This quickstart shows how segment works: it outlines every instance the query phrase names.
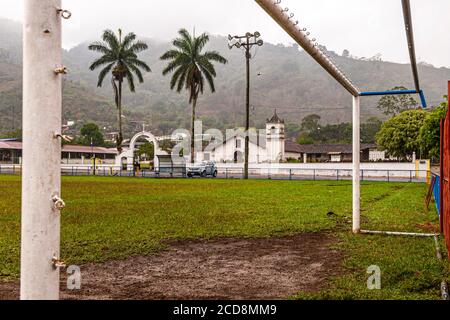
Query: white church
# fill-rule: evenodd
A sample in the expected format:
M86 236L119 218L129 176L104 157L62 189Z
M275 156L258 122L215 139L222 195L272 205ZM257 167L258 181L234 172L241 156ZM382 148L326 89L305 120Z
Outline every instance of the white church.
M271 119L267 119L266 128L258 131L256 129L250 130L249 159L249 163L257 164L264 163L279 163L284 161L289 158L298 159L301 157L301 150L298 149L299 145L291 141L287 141L285 137L285 124L284 120L280 118L275 110L274 114ZM235 129L233 130L227 130L226 138L221 138L220 141L215 141L208 146L201 152L196 151L196 162L209 161L213 161L217 163L243 163L245 152L245 129ZM142 131L134 136L131 140L129 147L126 147L121 154L116 156L116 166L127 166L132 169L134 161L134 152L138 139L142 138L154 144L155 148L154 162L156 168L158 165L158 156L168 156L169 153L161 149L159 143L160 140L171 138L173 140L175 136L167 137L156 137L150 132ZM189 162L188 156L185 162Z
M282 162L288 158L292 158L297 159L301 157L300 151L295 148L290 148L290 141L286 141L285 132L285 124L284 120L280 118L275 110L274 114L271 119L267 119L265 130L260 130L260 132L253 131L250 135L249 156L249 163L278 163ZM234 134L230 136L228 135L224 142L209 149L207 148L202 152L197 154L196 161L213 161L217 163L241 163L244 161L245 149L245 134L244 130L234 130Z

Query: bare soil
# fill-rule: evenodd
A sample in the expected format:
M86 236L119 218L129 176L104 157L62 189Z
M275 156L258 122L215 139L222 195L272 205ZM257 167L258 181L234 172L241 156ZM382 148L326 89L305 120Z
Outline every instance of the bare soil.
M330 247L338 240L327 234L302 234L297 236L278 238L246 239L222 239L211 241L187 241L171 243L167 250L155 255L134 257L124 260L111 261L100 264L87 264L81 267L82 275L82 289L77 291L66 290L66 274L62 271L61 288L61 298L81 300L112 299L161 300L222 299L229 300L252 299L285 299L301 291L316 291L321 289L329 277L337 275L341 272L342 254ZM0 300L9 299L17 299L19 295L19 282L0 283Z

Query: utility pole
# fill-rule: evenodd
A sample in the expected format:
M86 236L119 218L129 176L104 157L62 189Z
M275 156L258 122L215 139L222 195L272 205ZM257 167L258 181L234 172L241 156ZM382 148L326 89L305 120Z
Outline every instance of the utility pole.
M250 60L252 56L250 51L254 45L261 46L264 44L263 40L259 39L261 35L259 32L252 33L248 32L243 36L234 36L228 35L229 43L228 45L230 50L234 47L238 48L242 48L245 50L246 64L246 125L245 148L244 171L244 179L248 179L249 175L249 146L250 136L249 137L250 122Z
M12 119L12 133L14 133L15 129L15 111L14 104L11 105Z
M62 65L62 49L61 20L70 18L70 12L61 9L61 0L25 0L25 13L23 27L23 155L22 197L20 295L21 300L59 300L60 267L64 266L60 259L60 210L66 205L60 197L61 185L61 156L62 74L66 74L66 69Z
M93 137L91 137L90 142L91 150L93 165L93 174L95 177L96 173L96 156L94 152L94 146Z

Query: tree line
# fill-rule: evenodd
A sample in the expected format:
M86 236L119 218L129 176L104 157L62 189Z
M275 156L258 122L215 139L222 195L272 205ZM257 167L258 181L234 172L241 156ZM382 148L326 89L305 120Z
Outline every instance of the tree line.
M305 145L310 144L348 144L352 143L352 123L331 124L325 125L320 124L321 117L314 114L304 118L300 126L300 133L297 139L297 143ZM372 144L376 142L376 135L381 128L383 122L379 119L374 117L371 118L365 123L361 125L361 141L365 144Z
M445 118L448 108L448 102L442 102L440 105L429 111L420 109L408 110L401 112L383 124L376 137L379 147L390 155L403 160L408 160L414 153L421 158L429 158L436 162L440 159L440 120Z
M440 121L445 118L448 109L447 96L444 96L444 102L427 110L422 109L414 98L410 95L383 96L378 103L378 107L385 115L390 117L384 124L380 119L372 118L365 123L361 125L361 143L368 144L376 143L379 149L386 152L391 156L404 160L410 160L414 152L418 158L429 158L435 161L440 159ZM347 144L352 143L352 123L345 123L321 126L320 121L320 116L314 114L306 116L302 121L297 140L298 144ZM406 87L396 87L391 90L406 90Z

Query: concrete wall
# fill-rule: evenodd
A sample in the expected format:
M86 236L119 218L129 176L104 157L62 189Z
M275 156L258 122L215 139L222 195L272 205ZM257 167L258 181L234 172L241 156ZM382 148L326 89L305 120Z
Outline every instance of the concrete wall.
M92 160L88 158L84 158L86 159L63 159L61 160L61 164L66 165L90 165L92 162ZM97 162L98 164L98 161L101 161L101 164L108 165L115 165L116 161L115 159L106 159L96 158L98 159Z
M250 175L256 175L267 176L268 174L273 175L289 175L309 177L313 175L320 177L336 177L338 173L340 178L352 177L352 163L327 163L305 164L260 164L250 165ZM416 163L361 163L361 169L365 178L385 178L389 176L393 178L419 178L424 179L428 177L429 164L425 160L423 164L419 161L416 168ZM216 163L220 173L233 172L238 175L243 172L243 164L221 163ZM78 165L62 164L62 169L66 172L70 172L75 169L80 171L93 169L90 164ZM103 164L96 166L97 170L108 170L111 168L114 170L120 170L121 166ZM2 165L1 168L5 174L13 169L13 165ZM14 166L16 174L21 171L21 165Z
M256 164L249 166L253 174L257 174L266 175L270 169L270 174L288 175L291 173L295 175L303 175L308 176L315 172L319 176L336 176L338 170L340 176L352 176L352 163L325 163L303 164L269 164ZM415 178L417 173L420 178L426 178L429 167L428 162L418 164L420 165L416 169L416 163L361 163L361 169L366 177L387 177L388 175L392 177L401 177L408 178L412 173ZM222 170L228 169L237 171L241 169L243 165L237 164L219 164L218 162L217 167Z

